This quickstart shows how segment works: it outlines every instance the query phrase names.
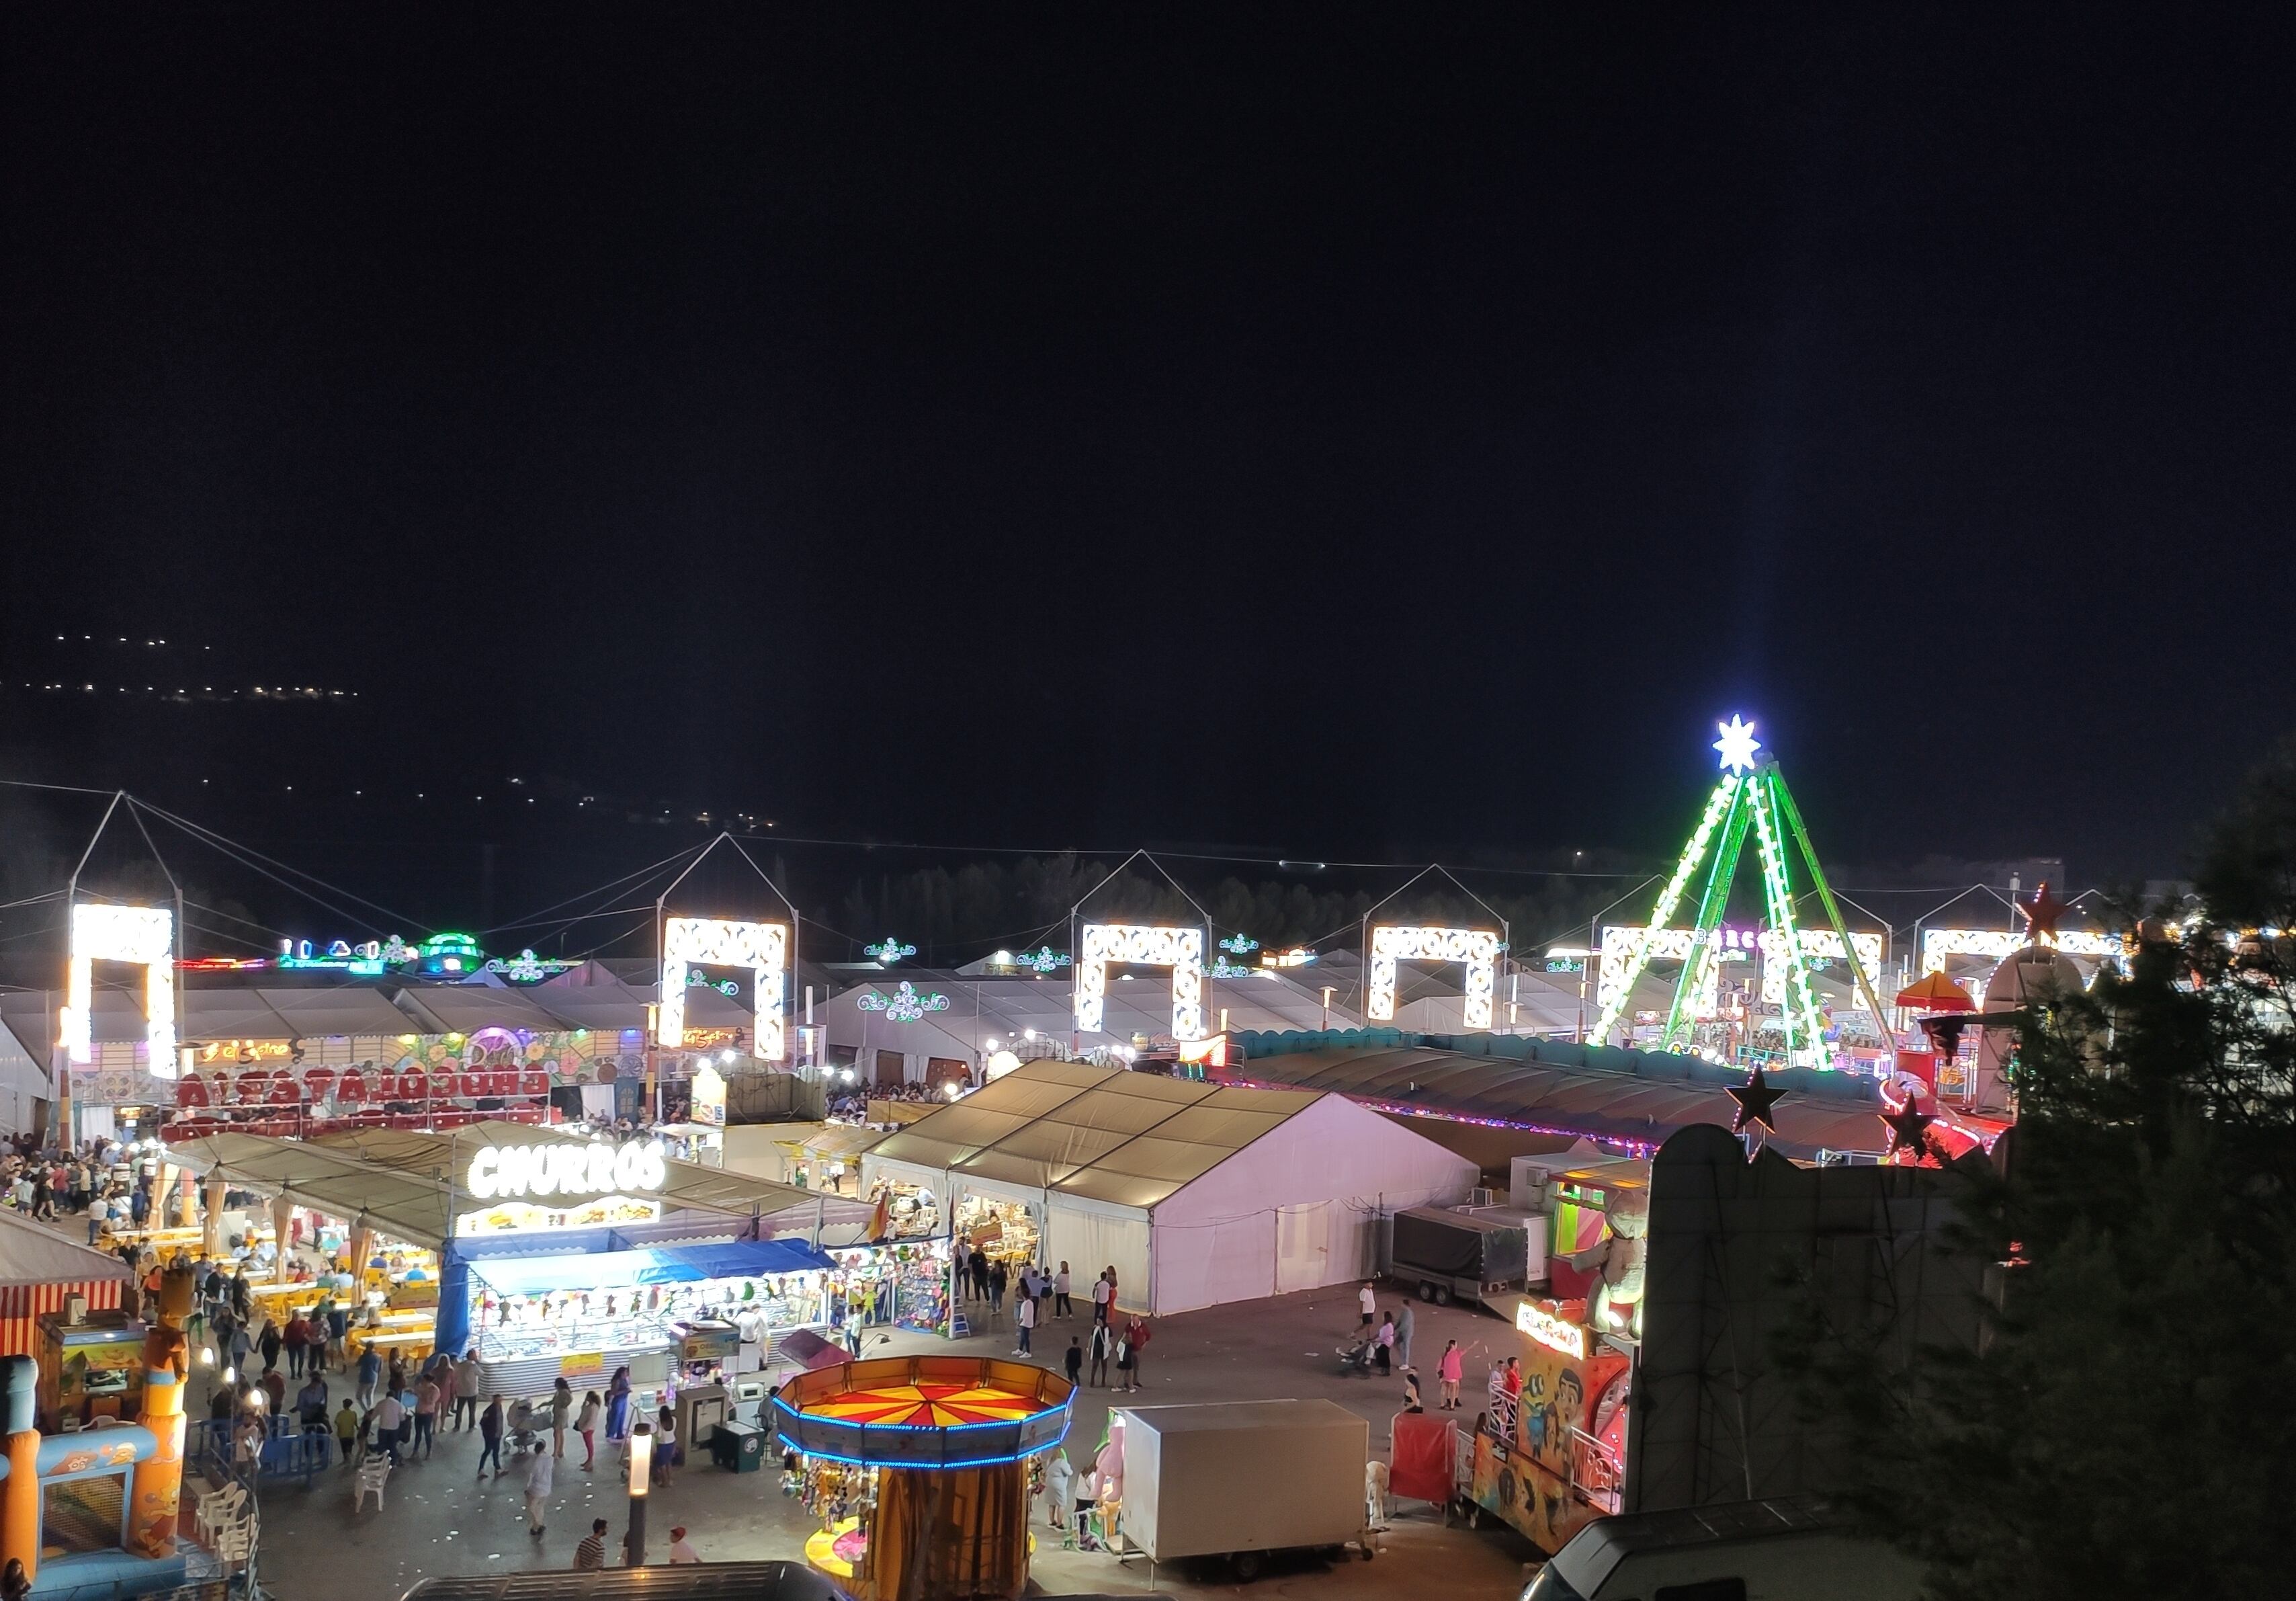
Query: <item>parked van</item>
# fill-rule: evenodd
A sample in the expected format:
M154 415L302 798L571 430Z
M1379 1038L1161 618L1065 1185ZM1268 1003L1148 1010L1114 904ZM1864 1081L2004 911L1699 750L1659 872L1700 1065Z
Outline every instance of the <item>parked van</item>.
M1521 1601L1919 1601L1921 1565L1894 1548L1852 1536L1842 1515L1822 1497L1804 1496L1599 1518L1568 1540L1523 1591Z

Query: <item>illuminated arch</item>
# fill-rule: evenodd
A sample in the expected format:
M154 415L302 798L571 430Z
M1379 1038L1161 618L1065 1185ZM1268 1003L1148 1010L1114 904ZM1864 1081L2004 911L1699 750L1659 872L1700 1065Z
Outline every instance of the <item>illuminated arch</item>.
M81 903L71 907L66 998L59 1017L60 1037L71 1063L86 1064L92 1061L92 962L99 959L142 965L145 970L145 1008L149 1071L159 1077L174 1078L176 1047L173 913L162 908Z
M1367 972L1367 1018L1375 1021L1390 1021L1396 1015L1398 963L1407 959L1462 963L1464 966L1463 1027L1471 1030L1488 1030L1493 1027L1496 962L1501 939L1490 931L1413 925L1375 924L1371 931L1371 947Z
M699 965L745 968L753 975L754 1054L765 1061L781 1061L785 1054L784 981L788 960L789 928L785 924L677 916L664 921L657 1018L657 1043L674 1048L684 1046L685 998L691 966Z
M1172 1034L1177 1040L1193 1040L1205 1037L1202 989L1205 936L1201 927L1087 924L1081 929L1080 958L1075 965L1074 1013L1079 1032L1100 1032L1103 1028L1107 967L1112 963L1168 967L1172 973Z

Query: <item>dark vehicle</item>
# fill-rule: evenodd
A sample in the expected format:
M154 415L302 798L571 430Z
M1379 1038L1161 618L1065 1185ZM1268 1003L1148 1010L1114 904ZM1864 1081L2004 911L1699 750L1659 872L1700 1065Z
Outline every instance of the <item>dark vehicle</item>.
M1442 1306L1456 1299L1492 1303L1500 1296L1523 1292L1527 1284L1529 1239L1522 1224L1437 1207L1420 1207L1398 1212L1393 1219L1391 1277L1415 1288L1421 1299Z

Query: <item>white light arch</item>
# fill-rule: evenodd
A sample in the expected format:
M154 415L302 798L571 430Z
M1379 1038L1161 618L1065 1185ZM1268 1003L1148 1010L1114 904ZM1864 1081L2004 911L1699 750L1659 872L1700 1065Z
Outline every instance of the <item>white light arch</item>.
M66 998L59 1016L59 1034L70 1063L85 1065L92 1061L92 962L100 959L143 965L145 970L145 1011L148 1048L147 1069L158 1077L173 1078L176 1071L174 915L164 908L79 903L71 907Z
M1396 1015L1398 965L1405 959L1462 963L1464 966L1463 1027L1471 1030L1488 1030L1493 1027L1496 962L1501 939L1490 931L1414 925L1373 925L1367 977L1367 1018L1375 1021L1390 1021Z
M743 968L753 975L754 1055L767 1061L780 1061L785 1056L785 1006L783 991L788 960L789 926L783 924L670 915L664 921L657 1020L657 1043L674 1048L684 1046L685 998L691 967L697 965Z
M1112 964L1164 966L1172 971L1172 1032L1175 1039L1187 1041L1205 1037L1202 990L1205 934L1201 927L1086 923L1081 929L1080 956L1075 965L1074 1010L1077 1030L1086 1034L1103 1030L1107 966Z

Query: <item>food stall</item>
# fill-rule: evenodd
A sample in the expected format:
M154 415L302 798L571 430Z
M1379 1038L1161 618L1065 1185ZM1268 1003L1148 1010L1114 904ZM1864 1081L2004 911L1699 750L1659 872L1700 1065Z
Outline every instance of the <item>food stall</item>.
M683 1372L689 1365L712 1368L728 1376L765 1365L774 1341L800 1328L824 1328L831 1259L800 1240L773 1240L676 1245L563 1255L480 1258L470 1264L473 1306L472 1334L488 1392L512 1395L544 1394L559 1377L601 1387L617 1367L628 1367L633 1383L642 1388L705 1375Z
M365 1128L302 1140L233 1132L196 1137L170 1150L171 1159L206 1176L210 1188L226 1184L319 1214L319 1243L343 1220L340 1266L363 1261L351 1341L421 1355L438 1345L458 1352L480 1344L500 1383L540 1373L539 1394L558 1376L595 1372L601 1384L619 1365L668 1375L676 1327L709 1304L742 1305L761 1334L757 1360L767 1359L767 1342L789 1330L824 1324L830 1260L804 1242L765 1239L768 1219L793 1211L809 1226L819 1221L819 1198L767 1179L671 1159L662 1141L576 1138L528 1124L488 1121L444 1132ZM750 1254L705 1271L688 1254L640 1263L638 1251L694 1252L696 1236ZM314 1302L327 1285L316 1281L283 1289L289 1308ZM731 1279L703 1292L696 1284Z

